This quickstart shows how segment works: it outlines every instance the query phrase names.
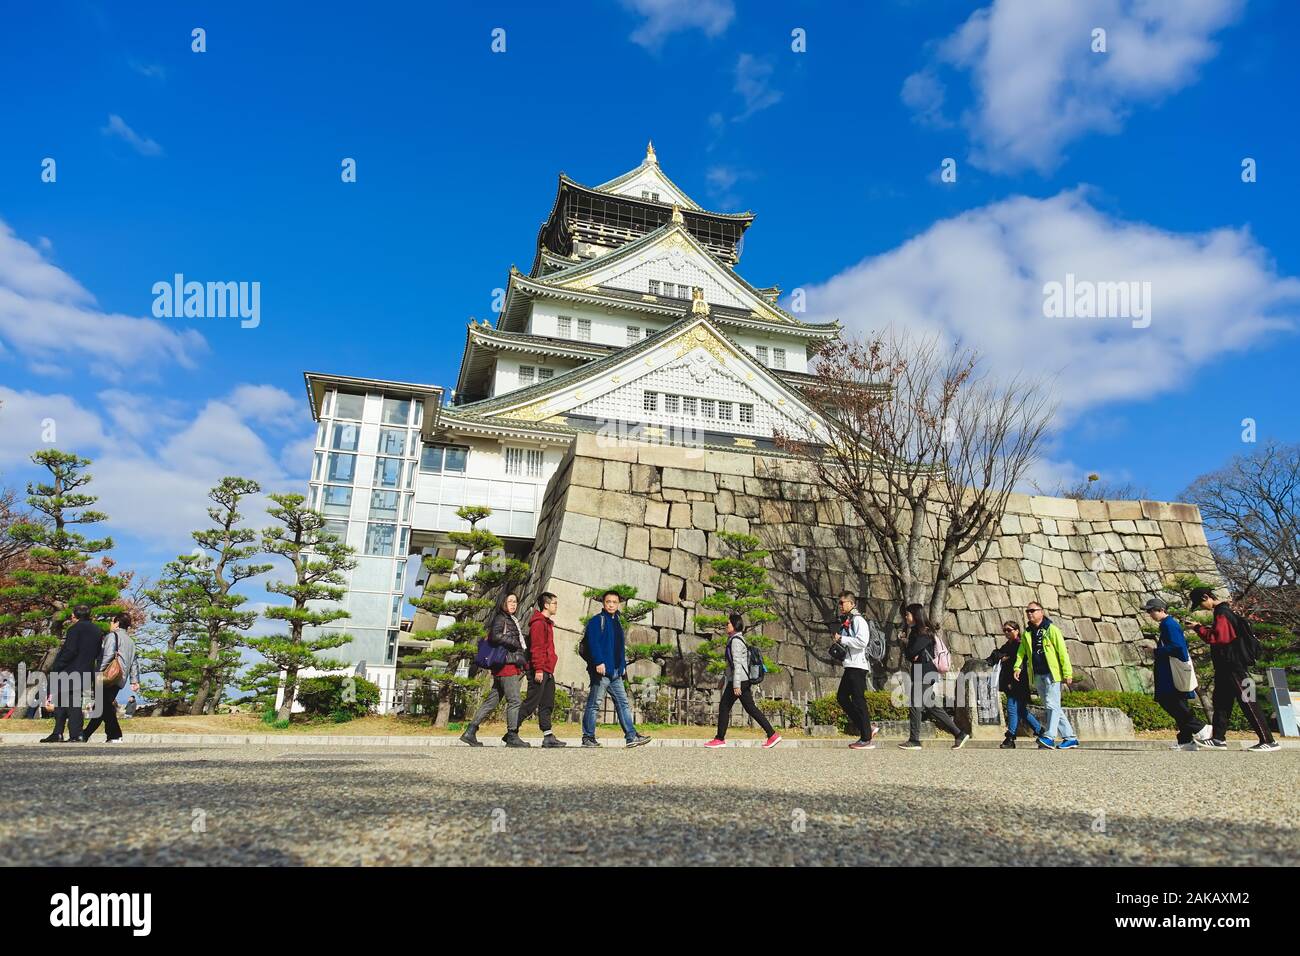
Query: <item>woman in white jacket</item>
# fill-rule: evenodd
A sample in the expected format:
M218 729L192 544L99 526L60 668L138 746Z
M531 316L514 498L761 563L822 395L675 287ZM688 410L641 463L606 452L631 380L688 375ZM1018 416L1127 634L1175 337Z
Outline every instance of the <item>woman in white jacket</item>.
M866 682L870 667L869 653L870 631L868 624L856 607L856 596L847 591L838 596L842 622L835 640L842 644L846 652L842 665L844 669L837 693L837 701L847 716L850 730L858 733L859 739L849 745L851 749L876 749L876 744L872 741L873 727L865 697Z

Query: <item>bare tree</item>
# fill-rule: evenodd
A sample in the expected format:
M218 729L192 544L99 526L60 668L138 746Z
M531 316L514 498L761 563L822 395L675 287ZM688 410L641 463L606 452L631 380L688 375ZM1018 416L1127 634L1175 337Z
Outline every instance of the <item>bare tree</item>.
M1218 568L1239 603L1264 617L1293 630L1300 628L1300 444L1284 445L1271 441L1249 455L1236 457L1224 467L1197 478L1179 497L1199 506Z
M1053 491L1042 491L1035 483L1034 487L1044 494L1050 494L1056 497L1091 500L1133 500L1146 499L1150 497L1148 489L1132 482L1116 483L1105 479L1093 472L1084 479L1070 483L1060 482Z
M891 580L899 603L924 603L932 620L941 620L949 590L971 576L986 558L1012 492L1035 459L1054 410L1040 382L1018 376L998 381L981 370L979 353L960 344L946 346L939 337L887 332L859 340L844 337L820 351L813 366L818 380L803 390L819 420L808 424L801 435L778 435L779 446L812 463L818 481L845 501L857 516Z

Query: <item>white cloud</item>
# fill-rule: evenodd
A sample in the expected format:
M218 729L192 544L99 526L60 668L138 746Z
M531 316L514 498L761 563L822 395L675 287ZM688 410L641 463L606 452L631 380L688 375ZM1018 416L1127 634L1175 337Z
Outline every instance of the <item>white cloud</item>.
M47 374L61 367L75 367L110 381L120 380L127 369L140 369L142 374L154 374L162 366L173 363L192 369L196 355L206 350L206 340L194 329L174 330L160 321L100 311L93 296L71 276L47 260L35 247L18 238L7 224L0 220L0 355L11 351L27 359L33 369Z
M774 105L782 99L783 94L779 91L771 88L770 83L774 68L770 63L761 60L748 53L741 53L735 67L735 91L744 99L744 109L740 115L736 117L737 121L743 120L762 110Z
M7 472L24 465L33 452L51 444L69 450L98 449L103 447L106 439L103 424L99 416L81 407L74 398L61 394L44 395L29 391L19 391L0 385L0 468Z
M970 16L961 27L933 47L931 62L904 82L902 99L925 120L942 123L943 85L936 74L945 67L969 72L974 102L962 118L973 139L971 161L982 168L1004 172L1029 168L1048 173L1060 162L1064 146L1090 132L1117 133L1134 105L1155 102L1194 82L1199 68L1217 53L1211 36L1240 16L1244 0L1072 0L1068 2L1024 2L1020 0L998 0ZM1106 30L1106 53L1092 51L1092 32L1096 27Z
M808 308L820 321L838 317L852 333L892 326L942 334L978 347L995 373L1011 374L1026 369L1048 376L1061 403L1062 422L1100 405L1188 388L1197 369L1224 353L1256 347L1294 328L1300 311L1300 279L1279 276L1268 256L1246 229L1223 229L1184 235L1110 217L1090 205L1085 190L1072 190L1047 199L1015 197L941 221L893 251L868 259L808 291ZM1045 318L1044 285L1064 281L1068 274L1094 282L1151 282L1150 326L1136 329L1129 318Z
M632 41L648 49L657 50L669 34L699 28L709 37L720 36L735 16L735 7L731 0L623 0L623 6L646 18L631 35Z
M157 142L150 138L142 136L135 131L117 114L110 114L107 125L100 130L106 135L113 136L121 139L127 143L140 154L146 156L158 156L162 154L162 148Z
M145 63L133 59L128 62L132 70L143 76L161 81L166 79L166 71L164 67L158 64L151 64Z

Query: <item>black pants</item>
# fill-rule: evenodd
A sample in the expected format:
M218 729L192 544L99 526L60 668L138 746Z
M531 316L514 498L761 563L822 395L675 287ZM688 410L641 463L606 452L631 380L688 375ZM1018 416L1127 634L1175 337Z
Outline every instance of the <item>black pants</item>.
M1156 696L1156 701L1175 721L1177 728L1177 743L1186 744L1191 742L1194 736L1204 728L1205 723L1192 708L1188 699L1180 691L1172 694Z
M91 738L102 722L105 727L106 738L110 740L123 737L116 710L116 697L122 685L118 685L105 685L103 691L103 712L101 716L92 718L88 723L82 735L87 739Z
M83 720L83 711L81 707L58 706L54 711L54 726L52 735L57 737L62 736L66 725L68 739L78 739L81 735Z
M760 726L769 738L775 733L770 723L757 706L752 696L751 682L743 681L739 698L744 709ZM724 741L729 724L731 711L736 699L733 686L729 684L721 690L717 733L716 738Z
M54 723L53 736L63 736L65 725L70 739L80 738L84 718L82 709L83 691L89 675L77 674L52 674L50 676L50 696L54 705Z
M529 671L528 676L528 691L519 711L519 723L521 724L536 712L538 716L539 728L546 734L552 731L552 716L555 698L555 682L553 674L543 672L543 680L539 683L534 680L535 672Z
M1245 672L1233 662L1214 660L1214 686L1212 696L1213 717L1212 722L1214 739L1224 740L1234 704L1240 703L1248 723L1261 742L1273 743L1273 738L1266 721L1255 700L1246 698L1244 682L1246 678Z
M845 667L843 672L837 693L837 702L848 717L849 729L858 733L860 740L869 741L872 735L869 710L864 697L866 686L867 673L866 669Z

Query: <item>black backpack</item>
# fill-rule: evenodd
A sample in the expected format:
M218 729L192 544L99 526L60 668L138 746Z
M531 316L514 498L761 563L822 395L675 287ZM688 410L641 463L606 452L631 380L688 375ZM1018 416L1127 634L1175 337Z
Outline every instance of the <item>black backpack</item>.
M746 679L752 684L758 684L762 682L766 674L766 669L761 652L744 641L747 653ZM728 635L726 647L726 658L728 663L732 663L730 650L732 637Z
M1236 637L1230 646L1237 662L1244 668L1249 668L1256 664L1262 652L1262 646L1249 621L1229 608L1224 608L1224 613L1228 618Z
M583 635L578 645L578 652L580 657L589 665L593 663L593 660L585 626L584 627ZM598 612L600 616L600 625L603 634L605 628L603 615Z

